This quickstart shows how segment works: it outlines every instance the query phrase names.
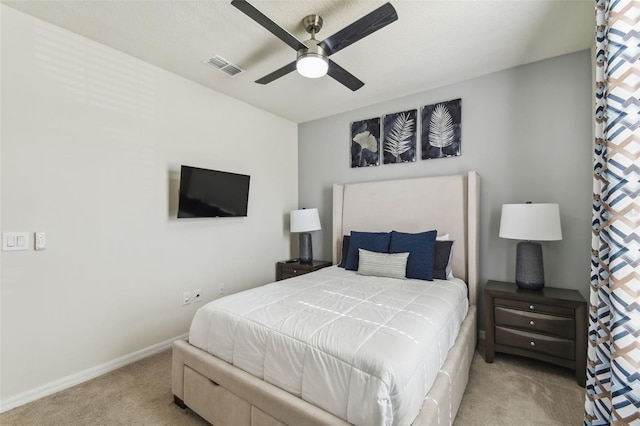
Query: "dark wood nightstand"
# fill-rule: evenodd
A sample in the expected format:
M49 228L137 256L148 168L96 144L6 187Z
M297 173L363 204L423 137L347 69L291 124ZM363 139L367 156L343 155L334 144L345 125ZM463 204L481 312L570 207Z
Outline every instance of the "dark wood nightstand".
M486 319L485 334L485 362L493 362L496 351L532 358L570 368L575 370L577 382L580 386L585 387L586 377L587 304L579 292L575 290L546 287L539 291L521 289L512 283L496 281L488 281L484 294L484 302Z
M297 261L281 261L276 263L276 280L278 281L296 276L303 275L307 273L321 269L332 265L332 262L328 261L314 260L309 264L299 263L301 262Z

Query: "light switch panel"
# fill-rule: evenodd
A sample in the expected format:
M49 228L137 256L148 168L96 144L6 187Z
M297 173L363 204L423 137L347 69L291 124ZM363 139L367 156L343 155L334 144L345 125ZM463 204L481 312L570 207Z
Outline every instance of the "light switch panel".
M27 250L29 245L28 240L28 232L7 232L2 234L3 236L3 251Z

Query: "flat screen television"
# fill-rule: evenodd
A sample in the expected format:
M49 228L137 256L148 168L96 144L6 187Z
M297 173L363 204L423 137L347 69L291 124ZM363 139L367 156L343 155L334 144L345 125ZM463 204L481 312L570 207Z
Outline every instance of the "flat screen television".
M181 170L178 210L178 218L227 217L243 217L247 215L250 176L246 175L206 169L182 165Z

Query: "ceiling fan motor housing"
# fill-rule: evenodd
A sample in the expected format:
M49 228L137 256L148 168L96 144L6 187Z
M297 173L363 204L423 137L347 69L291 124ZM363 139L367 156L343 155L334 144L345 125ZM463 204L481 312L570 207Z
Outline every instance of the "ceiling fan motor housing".
M307 49L299 49L297 52L297 58L299 59L301 56L312 55L318 56L327 59L328 56L326 52L319 44L318 40L312 38L312 39L303 42L307 45Z

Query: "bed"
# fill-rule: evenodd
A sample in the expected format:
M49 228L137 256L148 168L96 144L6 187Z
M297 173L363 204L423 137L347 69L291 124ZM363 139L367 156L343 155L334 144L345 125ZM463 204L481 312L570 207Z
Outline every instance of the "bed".
M462 175L431 177L338 185L333 187L333 264L339 263L342 258L343 236L355 232L391 232L416 233L434 229L454 241L452 249L452 272L468 296L459 329L451 343L450 349L442 354L441 366L428 381L429 391L417 406L408 410L405 417L398 415L397 422L389 419L389 410L373 415L372 422L382 424L386 422L419 425L452 424L468 380L468 373L476 343L477 326L476 299L478 276L478 202L479 176L474 172ZM354 412L354 407L368 407L368 400L344 409L336 409L321 397L334 391L322 391L322 385L306 387L302 394L282 383L277 386L261 379L259 363L247 361L242 370L225 361L227 357L222 349L216 357L205 350L208 344L198 343L197 336L207 334L192 325L193 344L183 340L173 343L172 390L175 402L182 407L187 406L214 425L293 425L348 424L348 419L357 424L370 424L365 414ZM302 284L295 286L295 291L302 292L305 286L326 292L346 280L356 281L368 278L348 273L335 266L300 277ZM386 286L412 291L417 287L409 280L382 279L374 283L380 286L380 292L390 291ZM315 404L309 403L306 394L315 392L321 399ZM286 285L272 284L256 290L263 293L270 286L284 292ZM360 394L357 389L344 399L357 399ZM299 298L318 298L300 293ZM252 342L248 339L245 345L251 348ZM362 379L363 387L371 386ZM285 301L290 295L282 293ZM233 298L224 303L233 304ZM359 371L367 368L358 366ZM252 371L257 377L244 370Z

